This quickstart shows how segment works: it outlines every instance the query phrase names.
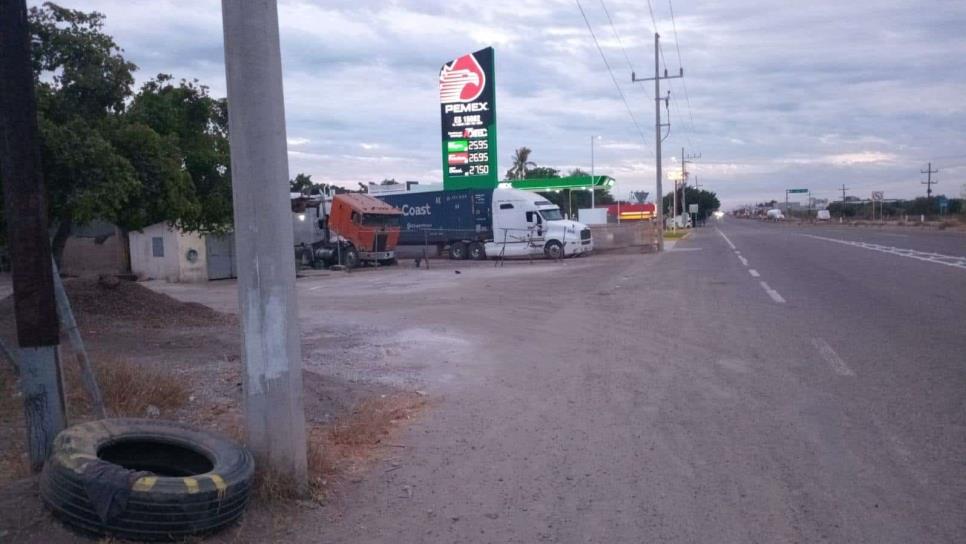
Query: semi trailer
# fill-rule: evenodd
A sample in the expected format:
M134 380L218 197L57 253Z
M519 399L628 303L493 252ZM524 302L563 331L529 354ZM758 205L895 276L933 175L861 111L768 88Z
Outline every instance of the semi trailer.
M401 211L399 245L436 245L440 254L447 249L450 259L466 259L483 260L489 257L513 257L543 255L555 259L586 254L593 250L593 241L590 229L584 224L563 218L559 208L538 194L511 188L471 189L444 191L396 191L373 195Z

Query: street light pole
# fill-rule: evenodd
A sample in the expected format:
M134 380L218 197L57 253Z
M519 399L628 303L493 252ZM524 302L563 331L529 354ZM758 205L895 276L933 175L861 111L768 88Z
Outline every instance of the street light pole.
M595 140L598 136L591 136L591 190L590 188L591 196L591 209L595 208L595 201L594 178L594 146Z

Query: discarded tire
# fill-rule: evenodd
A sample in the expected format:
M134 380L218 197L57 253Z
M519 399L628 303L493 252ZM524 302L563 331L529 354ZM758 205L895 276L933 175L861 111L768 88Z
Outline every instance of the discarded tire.
M141 541L183 540L187 537L212 533L236 521L246 508L253 480L254 460L246 449L225 438L175 422L137 419L110 419L74 426L60 433L55 440L52 452L41 475L40 490L43 501L59 519L68 525L83 532Z

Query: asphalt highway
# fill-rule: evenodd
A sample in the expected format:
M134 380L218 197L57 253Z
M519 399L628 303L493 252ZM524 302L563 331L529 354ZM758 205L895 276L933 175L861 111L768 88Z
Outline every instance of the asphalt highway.
M424 374L438 377L428 384L432 405L400 440L398 453L364 477L327 509L330 517L315 529L299 530L292 540L338 542L773 543L777 542L892 543L953 543L966 541L966 268L966 237L959 233L907 229L886 231L834 226L791 226L729 219L706 227L661 255L601 255L540 269L526 276L462 274L453 284L411 296L386 292L380 320L439 331L446 339L421 359Z

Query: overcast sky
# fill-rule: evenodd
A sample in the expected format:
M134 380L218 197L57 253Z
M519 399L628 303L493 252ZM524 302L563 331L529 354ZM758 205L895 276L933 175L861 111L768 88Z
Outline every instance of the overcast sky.
M887 198L923 195L920 171L930 159L939 170L937 192L958 196L966 179L966 4L961 0L910 1L674 1L678 44L675 40L667 0L651 0L668 69L677 72L679 45L690 106L679 79L671 83L671 131L664 143L665 168L677 168L681 146L703 157L688 169L704 187L716 191L727 206L767 199L783 199L785 187L804 187L820 197L840 198L843 182L851 194L866 198L871 190L885 190ZM575 2L542 0L350 1L279 1L291 176L304 171L317 180L354 187L358 181L399 180L441 181L437 76L442 62L486 46L495 47L500 171L508 169L513 148L528 146L536 163L561 169L590 168L590 138L597 134L596 171L617 178L616 194L654 189L654 129L653 84L631 84L627 57L640 76L653 74L653 29L646 1L580 0L644 136L636 129L592 40ZM205 0L62 1L66 7L100 11L107 16L106 29L139 67L138 84L160 72L202 81L219 97L225 94L220 2ZM603 4L614 21L611 28Z

